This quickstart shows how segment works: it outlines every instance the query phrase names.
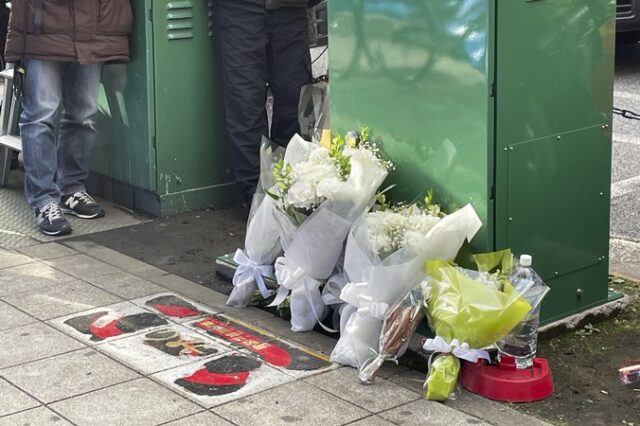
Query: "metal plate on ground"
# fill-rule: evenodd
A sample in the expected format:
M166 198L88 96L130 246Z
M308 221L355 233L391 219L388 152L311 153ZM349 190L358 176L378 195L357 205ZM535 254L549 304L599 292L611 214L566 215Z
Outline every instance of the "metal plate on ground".
M10 176L8 187L0 187L0 248L9 249L14 249L51 241L58 241L64 238L75 237L139 224L150 220L140 216L131 214L119 209L109 202L102 200L97 200L105 209L107 215L103 218L92 220L85 220L66 215L73 228L73 232L67 236L52 237L46 236L39 231L36 225L34 214L24 199L23 188L23 172L13 171Z

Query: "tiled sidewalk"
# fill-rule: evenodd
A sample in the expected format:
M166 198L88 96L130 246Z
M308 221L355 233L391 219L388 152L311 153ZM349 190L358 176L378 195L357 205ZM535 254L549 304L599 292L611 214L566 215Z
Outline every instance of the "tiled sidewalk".
M0 251L0 425L223 425L394 425L420 425L517 424L521 426L545 424L507 408L466 394L455 403L446 405L422 400L422 374L402 367L386 366L373 386L360 386L354 370L330 365L327 357L336 341L316 333L291 333L287 323L253 307L240 310L225 306L225 296L91 242L67 242L36 245L16 251ZM194 376L228 380L230 371L243 371L240 365L250 365L245 375L246 383L233 383L234 388L190 383ZM156 342L169 335L181 337L161 344Z

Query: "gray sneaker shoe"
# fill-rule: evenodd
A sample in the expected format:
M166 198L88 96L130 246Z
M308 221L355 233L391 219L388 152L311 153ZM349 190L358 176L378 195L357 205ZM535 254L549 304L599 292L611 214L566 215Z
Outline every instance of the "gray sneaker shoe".
M62 212L66 214L71 214L83 219L92 219L102 217L105 215L105 211L90 195L85 192L75 192L75 193L62 196Z
M59 205L57 202L52 202L39 209L35 209L37 224L41 232L46 235L52 236L56 236L68 234L72 231L71 225L63 215Z

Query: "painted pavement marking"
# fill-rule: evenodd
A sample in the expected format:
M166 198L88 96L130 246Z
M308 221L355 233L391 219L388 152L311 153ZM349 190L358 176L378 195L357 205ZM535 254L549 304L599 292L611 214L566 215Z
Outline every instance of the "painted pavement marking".
M209 360L191 364L162 372L151 376L157 380L169 385L180 393L197 402L210 408L215 406L269 389L276 386L290 382L296 379L266 365L244 351L233 351L213 358Z
M217 311L198 303L172 293L162 293L131 300L131 302L143 308L159 314L162 316L170 318L170 320L178 323L182 323L211 314L217 313Z
M113 340L160 327L166 326L170 323L160 316L128 302L123 302L116 304L66 316L47 321L58 329L91 345L95 345L105 341Z
M172 293L162 293L50 320L50 324L66 333L95 346L99 350L206 406L212 407L298 379L337 368L326 356L303 346L289 342L257 326L215 312L210 308Z
M124 362L144 374L150 374L177 367L216 355L224 354L231 351L230 347L223 344L216 339L209 338L180 325L170 324L170 325L141 333L133 336L115 340L98 345L96 349Z
M208 335L223 339L236 347L247 350L266 363L284 373L299 378L330 370L336 367L334 364L330 363L328 357L312 350L283 340L261 328L226 316L221 314L217 314L186 324L194 329L205 331Z

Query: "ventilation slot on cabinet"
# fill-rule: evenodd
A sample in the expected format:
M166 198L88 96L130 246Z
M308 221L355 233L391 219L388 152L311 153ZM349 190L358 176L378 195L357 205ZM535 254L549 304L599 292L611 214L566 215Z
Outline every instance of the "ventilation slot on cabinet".
M184 1L172 1L167 4L167 38L169 41L174 40L189 39L194 37L193 24L193 6L191 1L186 0Z

